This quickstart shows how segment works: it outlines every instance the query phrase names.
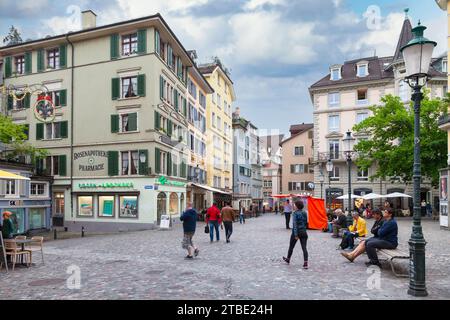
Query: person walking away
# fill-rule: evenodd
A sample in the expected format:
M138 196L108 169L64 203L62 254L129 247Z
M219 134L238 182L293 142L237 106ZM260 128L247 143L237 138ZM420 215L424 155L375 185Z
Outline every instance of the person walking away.
M422 217L426 216L426 201L424 200L422 200L421 205L421 215Z
M222 219L225 230L226 239L226 243L230 243L230 238L233 231L234 211L230 204L228 202L225 207L221 210Z
M184 234L182 242L182 248L188 251L188 255L184 258L189 259L193 259L193 255L198 256L199 250L193 243L193 237L195 233L198 216L197 211L192 207L192 203L187 203L187 208L180 217L180 220L183 221L183 230Z
M428 217L431 218L432 216L432 207L430 203L428 202L427 201L426 208L426 212Z
M14 227L13 223L10 217L13 214L9 211L4 211L3 214L2 237L3 236L4 239L13 239Z
M275 207L275 213L277 216L278 212L278 204L276 204Z
M245 225L245 207L241 205L239 212L239 216L240 224L244 223Z
M352 250L353 250L354 246L354 239L358 237L365 237L367 234L366 221L362 218L361 218L357 212L353 212L352 214L353 220L353 225L349 226L348 231L344 231L343 239L340 245L341 248L344 249L348 248Z
M366 240L362 240L357 247L353 251L349 253L345 252L341 252L341 254L351 262L352 262L360 255L366 251L366 244L374 238L378 238L378 232L384 222L383 218L383 214L381 210L379 209L374 209L372 213L372 215L375 220L374 224L371 229L371 233L373 234L373 237Z
M219 229L219 225L221 225L221 217L220 210L217 208L216 203L213 203L211 207L207 210L206 218L206 222L209 226L210 234L210 242L213 242L214 236L214 229L216 232L216 240L219 241L220 239Z
M304 261L303 268L308 270L308 260L307 241L308 237L306 229L307 229L307 213L303 210L304 206L303 201L296 201L295 206L296 210L293 215L293 227L287 257L283 257L284 261L289 264L294 248L296 244L297 240L299 240L302 248Z
M347 221L346 217L341 209L340 210L339 208L335 210L336 217L337 218L332 220L332 230L333 232L332 237L335 238L339 238L339 230L345 228L347 228Z
M291 229L290 226L290 222L292 211L292 207L288 199L286 202L286 205L284 207L284 211L286 222L286 229Z

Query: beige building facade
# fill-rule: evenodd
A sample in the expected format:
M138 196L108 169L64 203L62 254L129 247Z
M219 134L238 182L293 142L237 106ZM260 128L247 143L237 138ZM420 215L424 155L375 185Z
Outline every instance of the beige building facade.
M282 173L281 194L293 194L312 195L314 188L314 166L312 162L314 154L313 136L314 130L313 124L302 124L290 126L290 132L291 136L287 138L280 143L282 150Z
M161 16L156 15L99 27L95 26L96 16L91 10L83 13L83 30L53 37L1 48L0 55L3 59L4 86L14 86L16 93L22 91L31 93L21 102L11 96L3 98L4 110L15 122L29 125L29 141L34 147L47 149L51 156L38 163L38 170L54 177L52 196L54 217L64 217L64 224L70 229L79 230L82 226L87 230L128 230L152 228L158 225L162 215L169 215L174 221L185 207L189 157L188 84L189 69L194 66L192 59ZM53 107L46 100L52 100Z

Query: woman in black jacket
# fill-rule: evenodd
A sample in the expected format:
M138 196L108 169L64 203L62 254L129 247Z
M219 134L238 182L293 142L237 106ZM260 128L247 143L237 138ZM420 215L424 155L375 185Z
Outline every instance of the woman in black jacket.
M303 210L304 206L303 201L296 201L294 205L295 205L296 210L293 215L293 226L292 233L290 239L290 243L287 257L283 257L284 261L289 264L292 255L293 251L298 239L299 240L303 251L304 263L303 268L308 270L308 259L307 242L308 236L306 231L307 227L307 213Z

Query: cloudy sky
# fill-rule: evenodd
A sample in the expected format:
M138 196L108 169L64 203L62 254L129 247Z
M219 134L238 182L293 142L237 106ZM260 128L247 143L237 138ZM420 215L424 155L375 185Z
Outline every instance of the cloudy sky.
M312 107L307 87L327 74L330 65L350 59L371 56L375 53L380 56L393 54L404 17L403 8L409 8L409 14L414 26L419 20L428 27L425 35L439 43L435 53L439 54L445 51L447 25L445 12L439 9L433 0L245 0L45 0L0 0L0 35L6 35L11 24L15 25L21 33L23 39L33 39L80 29L80 10L92 9L98 16L98 26L160 12L187 49L196 49L201 62L206 62L217 54L231 71L237 96L234 107L241 107L241 114L261 129L276 130L286 133L291 124L312 121Z

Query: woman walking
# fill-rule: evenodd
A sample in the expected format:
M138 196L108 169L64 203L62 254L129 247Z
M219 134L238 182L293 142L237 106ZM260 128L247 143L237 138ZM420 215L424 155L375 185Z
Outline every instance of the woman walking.
M307 214L303 211L304 203L301 201L296 201L294 205L296 210L293 215L293 226L288 253L287 257L283 257L284 261L289 264L295 245L299 239L302 248L304 260L303 268L308 270L308 259L307 242L308 236L306 231L307 227Z

